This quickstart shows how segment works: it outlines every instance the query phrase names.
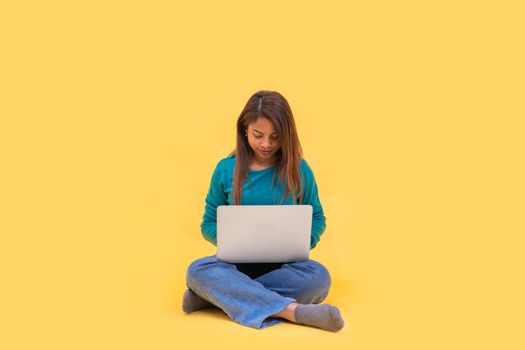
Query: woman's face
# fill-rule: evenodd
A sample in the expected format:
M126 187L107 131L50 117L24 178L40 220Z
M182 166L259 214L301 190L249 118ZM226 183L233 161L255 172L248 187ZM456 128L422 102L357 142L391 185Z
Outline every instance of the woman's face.
M275 160L276 154L280 147L279 136L272 121L264 117L260 117L254 122L249 125L247 131L248 136L247 136L249 144L254 152L256 160L261 163L267 163Z

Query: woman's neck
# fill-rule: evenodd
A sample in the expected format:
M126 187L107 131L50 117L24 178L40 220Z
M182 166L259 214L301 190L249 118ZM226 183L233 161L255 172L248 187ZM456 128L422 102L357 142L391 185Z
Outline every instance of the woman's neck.
M277 158L274 156L273 158L268 160L262 161L257 159L253 159L251 160L249 168L252 170L262 170L271 167L276 164Z

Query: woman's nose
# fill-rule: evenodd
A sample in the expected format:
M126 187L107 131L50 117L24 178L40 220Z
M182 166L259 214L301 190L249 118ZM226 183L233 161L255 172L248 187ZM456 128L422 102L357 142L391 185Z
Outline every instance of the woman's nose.
M271 143L269 139L264 140L262 141L262 145L264 148L268 148L271 147Z

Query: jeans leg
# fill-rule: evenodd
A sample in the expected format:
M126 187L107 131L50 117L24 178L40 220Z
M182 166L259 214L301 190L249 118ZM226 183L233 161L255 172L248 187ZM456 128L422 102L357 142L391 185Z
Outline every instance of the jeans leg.
M223 310L230 318L236 322L249 327L260 329L283 322L279 319L265 320L270 316L283 310L292 302L297 301L293 298L285 296L266 288L260 283L237 270L236 265L218 261L215 255L198 259L191 263L187 270L187 286L196 294Z
M328 270L320 263L311 259L305 262L295 262L283 264L281 268L276 269L256 278L255 281L261 283L264 287L277 293L282 296L295 299L297 303L306 304L314 304L322 302L328 294L331 284L331 276Z

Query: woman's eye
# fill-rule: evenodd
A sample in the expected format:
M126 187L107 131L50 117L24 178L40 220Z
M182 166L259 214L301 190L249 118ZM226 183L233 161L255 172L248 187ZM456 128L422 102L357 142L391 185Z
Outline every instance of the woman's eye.
M262 137L263 136L258 135L260 136L254 135L254 137L258 139ZM272 136L273 139L277 140L278 138L278 136Z

